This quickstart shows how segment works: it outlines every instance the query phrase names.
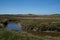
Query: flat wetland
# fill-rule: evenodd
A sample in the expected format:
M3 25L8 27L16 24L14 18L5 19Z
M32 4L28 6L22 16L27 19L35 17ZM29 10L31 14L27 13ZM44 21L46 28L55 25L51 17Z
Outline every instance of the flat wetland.
M60 40L60 13L59 15L55 14L56 15L0 15L0 37L1 39L0 40ZM8 24L8 22L12 22L22 27L20 29L24 30L22 31L16 29L8 30L6 28ZM13 26L12 24L11 28Z

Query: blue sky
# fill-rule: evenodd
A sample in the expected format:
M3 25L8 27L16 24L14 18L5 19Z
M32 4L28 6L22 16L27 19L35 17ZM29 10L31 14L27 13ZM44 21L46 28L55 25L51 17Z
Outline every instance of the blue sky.
M55 14L59 13L60 15L60 0L0 0L0 14L27 14L31 13L32 14L52 14L57 13Z

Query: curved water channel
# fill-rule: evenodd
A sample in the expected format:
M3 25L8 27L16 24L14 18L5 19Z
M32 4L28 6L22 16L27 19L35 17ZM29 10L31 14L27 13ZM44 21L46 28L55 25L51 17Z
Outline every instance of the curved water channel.
M21 26L16 23L12 22L8 22L7 26L6 27L7 30L17 30L21 32L23 32L22 28L20 27Z

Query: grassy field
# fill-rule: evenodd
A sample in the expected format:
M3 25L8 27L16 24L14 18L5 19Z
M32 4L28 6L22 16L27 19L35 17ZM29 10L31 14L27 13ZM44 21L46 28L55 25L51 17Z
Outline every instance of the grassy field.
M7 31L6 29L0 29L0 40L60 40L60 37L54 37L46 35L47 36L39 36L28 33L24 32L21 32L14 30Z
M30 21L22 21L21 24L23 26L23 30L24 30L29 33L31 33L35 35L44 36L48 35L51 36L57 36L55 37L60 36L60 20L59 22L57 21L51 21L39 20L30 20L32 21L28 20Z
M60 15L0 15L0 40L60 40ZM9 21L9 20L13 22L16 22L16 21L19 22L22 27L22 28L25 32L20 32L16 30L9 30L9 31L5 29L6 26L4 26L6 24L5 22L7 21ZM42 18L42 19L33 19L33 18ZM27 19L30 18L30 19ZM25 19L24 19L25 18ZM32 18L32 19L31 19ZM3 28L3 29L2 29Z
M37 37L31 34L27 33L21 32L14 30L12 30L8 31L3 29L0 29L0 40L42 40L42 38L41 38L37 36Z

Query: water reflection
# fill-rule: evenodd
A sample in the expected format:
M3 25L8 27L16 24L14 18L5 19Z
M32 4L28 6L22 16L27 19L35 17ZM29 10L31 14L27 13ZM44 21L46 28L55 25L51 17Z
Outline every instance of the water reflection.
M8 22L6 29L11 30L20 30L18 31L23 32L22 28L17 24L13 22Z

